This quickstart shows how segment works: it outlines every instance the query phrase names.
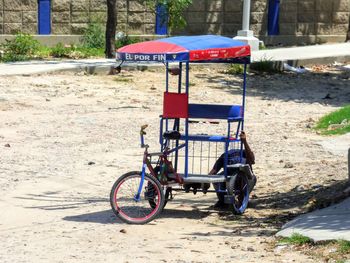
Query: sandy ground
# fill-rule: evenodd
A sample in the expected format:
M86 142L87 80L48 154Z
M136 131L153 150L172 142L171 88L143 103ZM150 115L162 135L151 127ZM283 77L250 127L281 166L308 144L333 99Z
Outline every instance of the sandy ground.
M0 187L1 191L0 202L0 262L218 262L314 262L319 260L290 249L280 249L273 245L275 232L289 219L307 210L309 206L320 193L332 191L347 178L347 166L344 158L325 151L319 144L324 139L310 128L319 117L350 101L349 75L330 70L325 73L298 75L293 74L253 75L249 77L246 118L246 132L256 156L255 171L258 181L250 207L243 216L234 216L229 212L216 210L210 207L215 201L215 195L211 193L206 195L178 193L168 205L159 218L146 225L126 225L114 216L109 205L109 192L114 181L123 173L140 169L142 151L139 147L138 132L141 124L149 123L147 140L156 151L159 125L158 117L161 112L164 72L125 72L117 76L96 76L72 73L30 76L2 77L0 83ZM192 69L191 90L191 101L206 103L225 103L240 102L239 79L222 73L218 70L210 68ZM210 129L216 129L214 125L204 124ZM323 99L328 93L332 99Z

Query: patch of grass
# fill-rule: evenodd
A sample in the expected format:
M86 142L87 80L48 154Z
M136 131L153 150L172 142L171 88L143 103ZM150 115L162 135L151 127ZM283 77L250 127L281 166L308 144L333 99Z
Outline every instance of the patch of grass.
M243 74L244 70L244 66L239 64L231 64L225 72L226 74L235 75L239 74Z
M306 244L312 243L312 240L309 238L300 234L296 233L293 233L291 237L287 237L283 238L278 242L281 243L286 243L300 246Z
M77 52L79 52L84 56L81 58L101 57L105 57L104 50L105 52L104 48L93 48L79 47L79 46L75 48L76 53Z
M315 127L315 129L321 132L321 134L328 135L339 135L344 134L350 132L350 105L348 105L344 107L331 113L326 115L320 119Z
M337 242L339 246L339 252L343 254L347 254L350 253L350 241L344 240L338 240Z

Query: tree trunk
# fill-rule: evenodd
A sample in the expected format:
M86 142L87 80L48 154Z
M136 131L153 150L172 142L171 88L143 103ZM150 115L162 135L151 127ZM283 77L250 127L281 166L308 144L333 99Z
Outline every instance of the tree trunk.
M117 21L116 4L116 0L107 0L107 13L106 34L106 43L105 54L107 58L114 58L115 56L115 41L116 31Z
M350 41L350 17L349 19L349 25L347 34L346 41Z

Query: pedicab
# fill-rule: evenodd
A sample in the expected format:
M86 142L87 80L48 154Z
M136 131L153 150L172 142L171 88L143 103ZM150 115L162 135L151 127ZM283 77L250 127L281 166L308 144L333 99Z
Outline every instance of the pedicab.
M163 95L163 111L160 117L159 136L160 152L148 152L149 146L145 141L146 129L148 125L142 125L140 132L140 140L141 146L144 150L141 171L132 171L120 176L113 185L110 195L110 202L113 212L124 222L134 224L145 224L156 218L162 211L168 201L172 199L174 191L195 192L216 192L218 198L227 203L234 214L242 214L246 209L249 201L250 185L253 175L249 165L243 162L243 144L238 136L244 127L247 66L250 62L250 47L245 43L221 36L208 35L192 36L171 37L128 45L117 50L117 60L120 66L125 62L154 62L163 63L165 67L165 91ZM190 87L190 67L191 63L235 63L243 65L243 71L240 92L242 96L238 103L229 105L215 104L190 103L189 91ZM212 164L222 152L224 156L223 171L219 174L209 174L209 170ZM223 123L224 127L222 134L213 134L203 133L203 127L212 123ZM233 150L239 152L238 161L231 162L228 152ZM209 184L214 184L214 190L208 190ZM200 126L200 132L196 132Z

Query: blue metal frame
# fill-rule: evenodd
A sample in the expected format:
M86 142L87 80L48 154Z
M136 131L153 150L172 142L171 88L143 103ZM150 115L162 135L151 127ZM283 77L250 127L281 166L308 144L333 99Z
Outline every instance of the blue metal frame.
M162 4L158 4L156 7L156 21L155 30L155 34L160 35L167 35L168 33L168 14L166 6Z
M38 0L38 33L41 35L47 35L51 34L51 0Z
M142 170L140 183L137 194L134 196L134 200L137 202L141 200L141 194L143 186L145 175L146 168L146 164L144 163L142 167Z
M216 142L221 142L225 143L224 175L227 177L228 153L230 143L236 142L242 142L237 137L240 131L244 129L244 117L245 107L246 89L247 65L245 62L244 67L243 78L242 105L218 105L196 104L189 104L189 116L185 120L185 134L179 139L185 142L179 146L179 140L176 141L176 146L169 153L175 152L175 171L177 171L178 159L178 150L185 147L185 159L184 176L188 177L189 161L188 163L189 155L189 141ZM225 119L227 120L227 132L226 136L193 135L189 135L189 118L202 118ZM169 120L174 120L174 125L173 129L179 131L180 125L178 118L165 118L161 117L160 122L160 130L159 141L161 145L161 151L164 151L167 146L162 136L163 132L169 130ZM189 62L185 62L185 70L186 74L185 76L186 94L189 94ZM178 93L182 92L182 62L179 62L180 73L178 79ZM231 122L237 122L236 137L231 139ZM166 66L166 91L169 92L169 64L167 61ZM240 157L241 163L243 158L243 144L240 143ZM165 122L165 130L164 129L164 120Z
M279 35L279 15L280 7L279 9L280 4L280 0L269 0L268 9L268 35Z

